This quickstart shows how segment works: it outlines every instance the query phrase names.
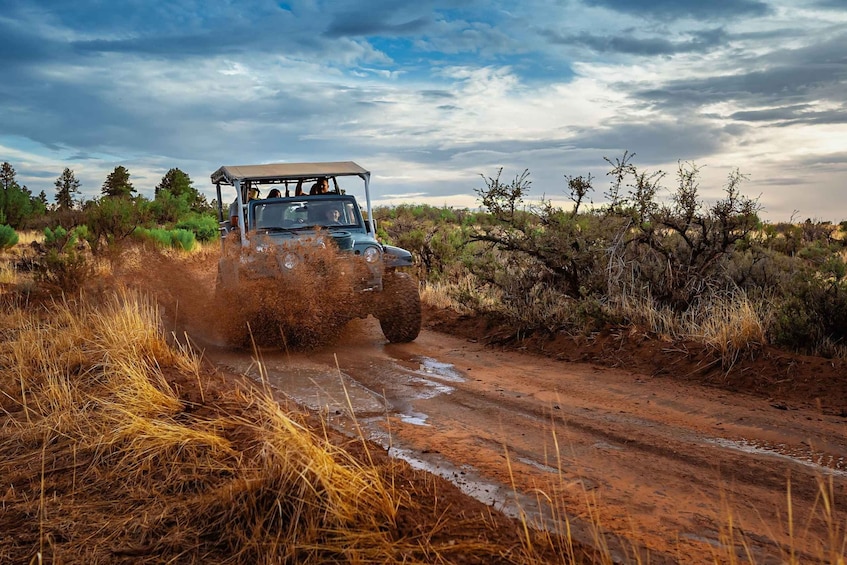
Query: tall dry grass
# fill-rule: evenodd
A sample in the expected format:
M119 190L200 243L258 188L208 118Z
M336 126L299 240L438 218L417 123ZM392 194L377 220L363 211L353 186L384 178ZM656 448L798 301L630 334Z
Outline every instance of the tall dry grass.
M14 263L7 261L3 262L0 262L0 284L5 285L15 285L18 281L18 274Z
M375 472L288 416L272 397L260 391L231 389L213 393L226 412L204 410L202 404L189 401L176 389L198 384L197 398L202 395L201 359L187 348L171 348L159 329L156 304L147 297L123 291L102 305L62 302L36 313L12 307L0 312L0 407L3 416L0 431L0 474L4 479L0 518L0 562L201 562L266 563L343 561L392 562L393 549L386 534L402 497Z
M576 300L542 285L536 285L520 296L513 296L506 300L501 290L481 283L468 274L458 282L442 282L426 285L421 297L424 302L438 308L450 308L460 313L493 313L511 320L519 331L536 329L573 334L588 334L604 324L636 326L649 332L659 339L670 341L685 340L707 345L717 353L725 370L730 369L744 353L757 351L767 343L767 333L772 307L764 301L754 301L741 291L713 294L693 305L684 312L677 312L668 307L661 307L649 296L630 291L622 291L605 300Z
M767 322L770 315L768 304L761 302L754 302L741 291L730 293L713 295L693 305L686 312L678 313L669 308L659 308L650 297L631 294L621 294L606 306L611 319L619 319L646 329L661 339L691 341L707 345L717 353L725 370L730 369L744 352L756 352L767 343Z

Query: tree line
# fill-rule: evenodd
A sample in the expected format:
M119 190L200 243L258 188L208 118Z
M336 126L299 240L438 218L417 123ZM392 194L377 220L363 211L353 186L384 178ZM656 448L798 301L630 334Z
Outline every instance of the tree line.
M80 182L71 168L65 168L55 181L54 203L50 203L44 189L35 195L26 185L18 184L16 169L8 162L3 162L0 168L0 225L6 225L16 230L27 229L42 229L56 224L71 227L82 223L86 213L97 207L113 208L117 205L124 208L131 207L140 215L139 219L161 224L173 223L193 214L211 216L216 204L207 202L206 197L195 188L189 175L178 168L170 168L155 188L153 201L138 194L130 178L130 171L122 165L117 166L104 180L99 197L88 200L81 197Z

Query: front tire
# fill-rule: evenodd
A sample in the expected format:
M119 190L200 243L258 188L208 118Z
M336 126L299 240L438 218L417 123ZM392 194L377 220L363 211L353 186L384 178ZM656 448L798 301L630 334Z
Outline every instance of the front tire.
M385 276L383 282L383 290L380 297L382 302L378 318L384 335L390 343L405 343L413 341L419 334L421 327L421 306L418 282L408 274L395 272Z

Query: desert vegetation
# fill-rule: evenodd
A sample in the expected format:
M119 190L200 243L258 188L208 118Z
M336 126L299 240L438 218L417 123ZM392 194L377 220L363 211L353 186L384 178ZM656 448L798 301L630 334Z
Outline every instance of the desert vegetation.
M681 161L674 176L638 169L630 152L608 161L610 181L595 205L597 178L565 175L562 182L569 206L532 198L530 171L505 180L502 171L482 179L476 190L480 207L475 210L406 205L376 209L382 239L413 251L418 262L418 274L429 296L462 311L505 317L518 333L539 332L585 335L608 327L636 327L662 339L688 340L711 345L729 367L740 353L768 345L810 355L844 358L847 321L847 243L842 224L807 219L803 222L769 223L761 220L759 202L743 194L744 174L734 170L725 181L722 198L707 202L701 196L699 166ZM93 258L109 259L129 243L185 250L217 238L216 203L207 203L186 174L174 167L162 178L151 201L138 194L125 167L119 166L105 179L99 199L83 200L73 171L65 169L55 182L55 204L49 204L44 190L37 196L17 183L11 163L2 164L0 204L0 248L14 246L20 229L33 228L44 233L36 258L17 267L34 271L40 281L69 290L91 275Z
M727 177L722 198L708 203L700 196L700 169L692 163L680 163L673 188L665 188L666 174L638 170L630 153L608 161L610 182L601 204L591 203L597 180L589 176L564 176L570 206L558 206L547 200L529 201L531 182L528 170L507 181L500 170L494 177L484 177L477 191L482 208L478 212L413 205L379 209L380 226L389 240L413 250L420 259L420 274L432 299L466 312L504 317L521 333L538 332L586 335L610 327L638 328L658 338L699 342L713 347L728 367L743 352L753 352L767 344L795 352L831 357L844 357L847 320L846 248L841 225L817 221L772 224L761 221L759 203L743 194L744 175L736 170Z

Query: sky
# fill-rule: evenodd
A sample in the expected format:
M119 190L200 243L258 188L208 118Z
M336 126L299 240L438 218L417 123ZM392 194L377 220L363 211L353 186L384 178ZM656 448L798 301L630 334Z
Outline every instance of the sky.
M479 205L476 191L499 172L508 181L529 170L529 200L543 198L567 204L567 176L594 176L593 202L602 203L610 182L608 161L633 152L632 164L646 172L664 171L662 198L671 195L680 163L700 167L700 193L706 205L721 197L729 175L736 169L746 176L740 192L758 200L767 221L847 220L847 0L415 0L302 0L274 1L126 0L0 0L0 160L13 164L19 183L54 200L56 180L67 166L77 175L84 199L98 198L107 175L119 164L127 168L137 192L150 198L163 175L174 166L189 174L197 189L214 198L210 174L222 165L351 160L371 171L374 203L415 203L472 208Z

